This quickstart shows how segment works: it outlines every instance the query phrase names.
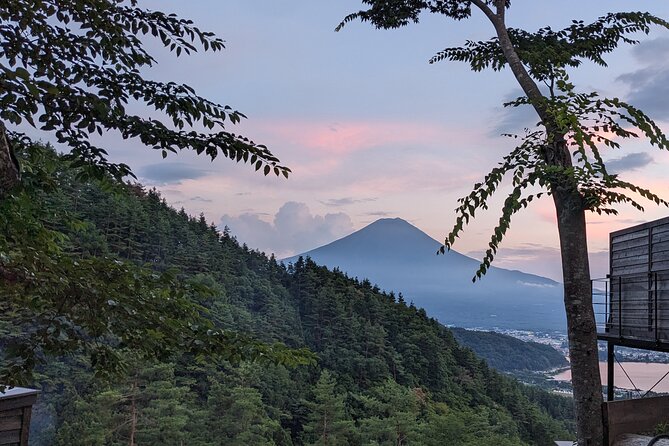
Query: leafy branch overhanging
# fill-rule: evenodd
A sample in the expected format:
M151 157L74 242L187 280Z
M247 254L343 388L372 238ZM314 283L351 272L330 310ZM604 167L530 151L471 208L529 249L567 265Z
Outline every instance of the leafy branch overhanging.
M575 162L573 166L567 168L556 165L547 159L550 152L547 147L550 143L544 130L527 131L523 137L506 135L523 141L498 165L486 175L482 183L476 183L471 193L457 201L461 204L456 208L456 222L439 251L443 253L450 249L469 221L475 217L477 210L488 210L488 200L500 187L504 178L510 175L512 188L504 202L501 216L488 244L488 248L478 270L472 280L480 279L488 270L510 225L512 216L543 195L551 195L551 186L575 187L579 192L584 210L602 214L617 215L617 204L628 204L639 210L645 210L642 205L632 193L658 204L669 206L668 202L649 190L624 180L616 173L608 172L601 154L602 146L612 149L621 149L621 139L645 137L654 147L669 150L669 141L659 126L648 116L637 108L617 98L602 98L597 92L577 93L565 72L561 71L555 85L558 94L552 94L543 106L560 125L559 133L565 136ZM532 103L525 96L504 105L514 107Z
M83 179L90 177L101 179L110 174L118 179L133 175L127 164L111 162L106 149L95 144L93 137L115 131L124 139L137 138L143 145L161 151L163 158L186 148L214 159L220 155L239 162L246 161L265 174L288 175L290 171L263 145L226 129L226 123L237 124L246 116L228 106L201 97L187 84L149 80L145 72L158 62L145 48L147 41L152 38L177 57L199 50L217 52L224 49L224 42L212 33L200 30L189 20L179 18L175 15L139 8L137 0L107 0L92 2L69 0L6 0L0 8L0 120L15 126L25 122L31 126L54 134L58 143L65 145L71 150L67 157ZM145 116L132 110L145 110Z

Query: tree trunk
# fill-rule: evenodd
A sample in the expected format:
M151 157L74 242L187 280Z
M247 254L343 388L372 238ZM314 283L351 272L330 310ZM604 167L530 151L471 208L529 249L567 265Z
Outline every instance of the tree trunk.
M601 380L599 368L595 319L592 301L584 206L576 185L566 182L566 184L553 184L551 188L557 214L564 284L564 299L566 312L578 446L603 446L603 433ZM512 43L505 22L506 0L495 0L493 11L484 0L472 0L473 4L483 11L494 26L503 53L516 80L528 97L546 129L547 141L543 156L545 164L567 168L572 166L572 159L563 134L546 108L545 98L523 64Z
M569 349L572 377L572 381L577 427L577 438L579 446L603 446L602 395L598 355L596 326L592 302L591 285L587 244L585 213L580 196L576 190L567 191L554 189L553 194L557 215L562 262L564 289L564 301L567 319Z
M137 426L137 411L136 402L138 379L136 376L132 384L131 401L131 423L129 439L129 446L136 446L135 439L136 432Z
M0 199L4 197L9 191L19 183L20 179L20 173L18 163L13 153L11 146L7 137L5 126L0 121Z

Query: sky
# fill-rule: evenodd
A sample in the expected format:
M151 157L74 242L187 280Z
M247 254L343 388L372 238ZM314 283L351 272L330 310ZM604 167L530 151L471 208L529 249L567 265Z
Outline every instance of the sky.
M429 65L428 59L443 48L460 45L468 39L479 40L491 38L493 29L480 13L461 23L438 16L423 15L420 23L397 30L382 31L355 21L336 34L334 28L345 15L361 8L360 0L231 0L141 1L140 6L179 14L227 41L225 51L177 58L171 56L154 41L146 42L160 63L145 73L148 78L188 83L204 96L239 110L249 117L242 124L227 128L268 146L293 171L289 179L261 176L250 167L219 158L213 162L185 151L162 161L160 154L111 133L100 138L114 160L128 163L144 184L157 187L170 204L194 214L203 213L220 227L229 226L239 240L281 258L312 249L346 235L382 217L402 217L440 241L453 225L457 199L465 194L515 145L500 133L519 131L536 121L530 110L504 110L501 104L520 95L510 71L471 73L466 65L450 61ZM608 69L588 64L569 73L579 89L623 98L646 111L669 133L669 32L656 29L636 47L623 47L607 57ZM561 279L558 236L552 201L546 197L515 217L495 265ZM507 18L508 26L534 30L543 26L565 27L574 19L591 21L610 11L645 10L669 20L669 2L653 0L604 0L582 1L514 0ZM622 150L604 152L610 166L625 178L669 198L669 153L660 152L642 140L627 142ZM669 211L649 203L644 214L624 206L616 217L587 216L593 277L606 275L608 232L667 215ZM476 257L485 250L504 198L502 190L488 212L480 215L455 245L457 251Z

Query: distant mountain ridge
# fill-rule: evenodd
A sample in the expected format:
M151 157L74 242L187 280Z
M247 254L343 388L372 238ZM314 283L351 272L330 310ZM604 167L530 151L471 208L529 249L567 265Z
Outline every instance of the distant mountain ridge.
M518 271L492 267L481 281L472 284L471 279L478 268L480 262L453 250L443 255L435 255L442 244L401 218L385 218L377 221L345 237L305 253L285 259L285 263L294 262L300 257L309 257L317 263L332 268L337 268L351 276L368 279L385 290L404 293L406 299L425 309L443 323L472 328L508 328L541 331L564 331L566 325L562 300L562 290L559 283L547 278Z

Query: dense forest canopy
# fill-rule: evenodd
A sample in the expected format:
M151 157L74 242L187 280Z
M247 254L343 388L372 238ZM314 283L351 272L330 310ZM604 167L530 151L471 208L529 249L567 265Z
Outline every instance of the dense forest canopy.
M159 360L177 351L226 360L261 359L287 364L309 363L314 355L287 349L281 344L271 345L218 329L202 315L202 307L195 302L207 291L202 286L181 280L172 270L143 269L131 262L120 262L105 254L75 257L68 250L79 248L71 245L63 230L85 231L88 223L74 218L68 211L43 203L38 197L59 187L56 175L95 178L112 189L125 177L134 175L126 162L111 162L107 149L93 140L110 132L161 152L163 158L184 149L214 159L220 156L250 164L263 173L287 176L290 171L263 145L228 130L245 117L241 112L203 97L187 84L149 79L145 74L157 62L150 51L152 41L177 57L200 50L216 52L224 48L223 40L186 19L141 7L136 0L58 1L6 0L0 7L0 222L0 278L2 282L2 306L21 336L11 332L5 340L0 371L0 387L26 382L45 355L86 352L97 374L114 374L125 369L128 353ZM24 125L43 131L67 151L58 167L33 144L34 132L20 133Z
M73 182L79 172L52 151L38 145L16 144L24 169L22 184L0 203L0 276L2 280L2 310L12 331L4 335L0 381L4 385L19 385L30 380L36 366L52 354L85 353L99 375L116 373L124 370L129 355L160 359L179 351L202 357L234 361L254 359L292 364L312 362L313 356L305 350L292 350L281 344L269 344L217 327L207 315L200 303L211 291L198 283L181 277L178 270L160 262L160 256L165 254L160 241L151 234L143 243L141 251L132 237L138 215L129 215L128 233L107 221L103 235L96 230L96 226L78 214L83 205L107 220L113 214L91 195L85 203L86 193L95 193L88 184ZM109 177L101 184L112 200L119 200L122 185ZM183 259L188 271L196 271L204 267L200 257ZM179 231L170 234L178 255L182 241L178 239ZM218 235L212 231L210 237L216 241ZM202 238L193 243L206 243L207 239Z
M290 348L308 348L317 355L317 363L293 368L269 362L212 361L208 356L177 348L158 357L147 357L128 349L122 369L109 381L94 376L90 358L80 353L47 358L31 383L44 391L32 425L35 444L127 444L131 436L139 444L348 444L441 444L448 437L456 444L549 444L553 439L570 437L572 400L520 384L490 368L470 350L459 345L449 330L403 299L384 293L367 281L357 281L303 259L286 267L258 252L239 245L231 234L219 231L202 216L196 218L170 208L156 191L134 184L111 188L75 178L52 149L34 145L23 160L38 173L46 164L54 170L51 187L45 188L36 182L22 191L34 205L25 216L43 223L61 236L52 239L62 255L80 264L107 258L135 272L137 279L170 270L175 282L208 291L183 296L194 300L214 329L237 332L270 345L280 342ZM3 343L32 334L28 321L18 327L12 322L16 310L3 311L0 323ZM5 236L0 239L4 265L10 261L17 239ZM108 348L118 348L120 340L109 335L96 341ZM67 214L75 224L62 225L48 217Z

